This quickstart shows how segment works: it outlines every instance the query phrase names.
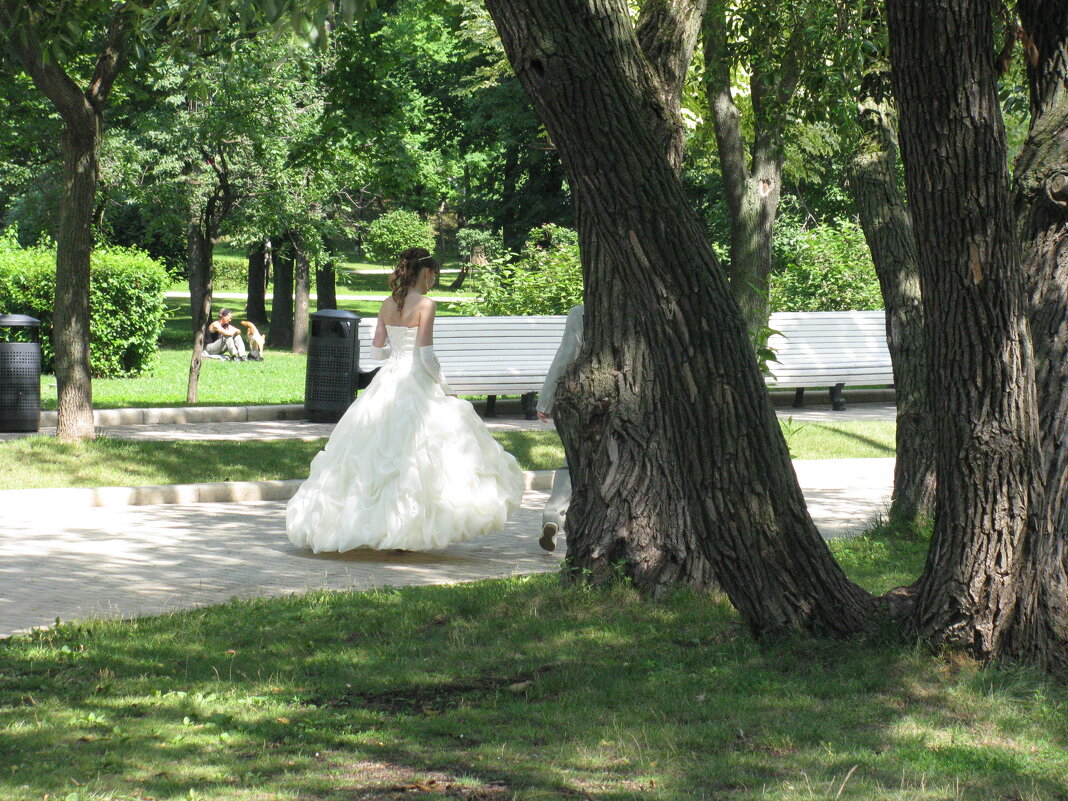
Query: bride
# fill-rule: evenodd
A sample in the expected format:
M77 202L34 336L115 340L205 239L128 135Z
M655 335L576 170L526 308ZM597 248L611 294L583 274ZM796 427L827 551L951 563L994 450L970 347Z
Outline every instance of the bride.
M372 358L387 360L372 382L341 418L325 447L312 461L310 475L287 506L287 535L294 544L316 551L346 551L354 548L428 550L500 530L522 500L523 475L514 458L497 444L469 403L452 395L432 346L436 302L424 296L437 279L439 267L426 249L412 248L403 252L388 282L393 294L382 303L372 347Z

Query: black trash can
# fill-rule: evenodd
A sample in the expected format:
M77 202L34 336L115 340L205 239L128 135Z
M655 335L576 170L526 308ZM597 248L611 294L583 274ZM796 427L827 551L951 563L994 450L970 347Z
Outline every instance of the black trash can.
M14 329L22 334L4 338L21 339L27 341L0 341L0 432L35 432L39 430L40 416L41 348L39 341L40 321L30 316L18 314L0 315L0 329Z
M337 422L354 400L358 388L359 358L359 316L351 311L326 309L310 314L311 325L307 362L305 398L305 411L308 419L315 422Z

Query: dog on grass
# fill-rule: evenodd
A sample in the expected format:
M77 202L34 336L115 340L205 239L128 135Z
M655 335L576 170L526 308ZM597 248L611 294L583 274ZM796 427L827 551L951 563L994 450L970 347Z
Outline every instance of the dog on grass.
M265 337L260 333L255 325L249 321L242 321L241 324L247 328L247 338L249 343L250 357L255 360L262 361L265 347Z

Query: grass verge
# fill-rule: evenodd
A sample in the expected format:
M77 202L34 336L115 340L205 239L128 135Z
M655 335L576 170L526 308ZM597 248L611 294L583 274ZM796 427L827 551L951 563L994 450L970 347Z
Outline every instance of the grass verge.
M323 446L325 440L304 441L292 439L281 440L191 441L166 442L122 439L103 436L91 442L64 443L42 435L0 442L0 463L18 465L18 469L0 473L0 489L59 487L131 486L158 484L289 479L306 477L310 460ZM881 446L875 449L868 440L889 439L892 457L893 434L880 431L884 423L855 422L844 435L840 423L830 427L812 423L804 439L791 440L793 456L800 459L845 458L886 455ZM495 431L492 436L528 470L555 469L564 463L564 453L558 434L553 430L535 431ZM238 370L247 365L231 365Z
M154 618L73 624L0 642L0 797L13 801L119 799L191 801L468 799L534 801L547 799L773 801L1062 801L1068 798L1068 706L1064 686L1023 669L981 669L964 659L934 657L922 648L892 641L752 640L722 597L678 593L659 603L645 601L624 584L601 590L566 588L552 574L451 586L305 595L239 602ZM894 551L913 573L920 568L925 542L914 540L874 547L833 543L847 569L878 591Z
M51 437L35 436L0 443L0 462L19 467L0 473L0 490L67 487L131 486L232 481L252 481L307 478L310 461L326 442L322 439L308 441L296 440L187 441L161 442L102 437L90 442L60 442ZM492 432L502 447L514 454L524 470L554 469L563 463L563 450L555 431L513 432Z

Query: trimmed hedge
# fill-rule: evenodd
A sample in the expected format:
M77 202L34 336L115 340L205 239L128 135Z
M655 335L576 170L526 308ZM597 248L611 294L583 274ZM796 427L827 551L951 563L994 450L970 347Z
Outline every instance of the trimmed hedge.
M128 377L150 372L158 360L158 339L163 329L166 312L163 293L169 281L165 268L142 251L120 248L98 248L93 252L90 282L90 356L93 375L97 377ZM44 371L54 371L54 351L51 344L55 301L55 247L20 248L11 231L0 235L0 313L27 314L42 320L41 339ZM0 337L8 332L0 328Z

